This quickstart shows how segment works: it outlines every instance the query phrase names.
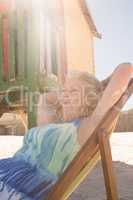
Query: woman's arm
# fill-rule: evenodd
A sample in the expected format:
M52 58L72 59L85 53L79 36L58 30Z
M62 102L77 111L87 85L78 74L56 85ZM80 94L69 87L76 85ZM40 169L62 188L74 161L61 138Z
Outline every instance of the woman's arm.
M58 92L56 91L52 91L50 92L49 92L45 94L46 96L46 100L48 104L51 104L56 105L58 102Z
M81 121L80 125L78 129L78 140L81 146L84 145L84 144L87 140L89 136L89 131L86 130L88 130L87 127L89 123L91 127L92 126L96 126L90 122L90 117L85 117L87 118L83 118ZM101 81L103 88L103 90L106 88L110 80L112 75L110 76L105 79Z
M57 92L53 92L55 91L46 93L40 95L38 104L37 109L37 125L40 126L51 123L54 123L58 121L56 113L56 105L58 102Z

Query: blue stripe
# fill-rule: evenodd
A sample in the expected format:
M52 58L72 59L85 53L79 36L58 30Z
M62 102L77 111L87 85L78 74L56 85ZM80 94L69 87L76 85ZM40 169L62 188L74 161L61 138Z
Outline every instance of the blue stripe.
M34 168L29 164L23 161L18 161L17 159L13 158L8 158L10 159L6 159L0 160L0 181L1 185L0 190L0 196L4 190L5 187L8 187L9 192L9 196L7 200L12 199L14 199L14 192L19 192L32 199L32 198L35 200L41 200L48 193L51 188L55 183L57 181L57 177L53 175L47 171L46 170L45 175L40 174L34 166ZM15 187L15 191L14 189Z

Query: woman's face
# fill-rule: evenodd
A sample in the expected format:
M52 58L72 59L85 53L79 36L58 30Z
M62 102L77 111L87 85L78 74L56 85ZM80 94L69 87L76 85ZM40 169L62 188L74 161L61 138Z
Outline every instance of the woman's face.
M87 99L86 98L85 91L88 86L88 84L84 81L80 80L76 78L68 78L65 83L62 91L60 94L59 99L60 103L62 106L62 116L64 121L70 121L74 119L79 118L84 116L85 110L88 105Z

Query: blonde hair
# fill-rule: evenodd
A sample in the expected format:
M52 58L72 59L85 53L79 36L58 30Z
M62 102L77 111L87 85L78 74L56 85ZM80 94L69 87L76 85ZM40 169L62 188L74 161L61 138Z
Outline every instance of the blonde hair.
M74 78L78 79L82 81L84 81L89 84L87 85L92 87L92 92L93 92L98 95L103 91L103 87L100 81L93 75L86 71L76 70L70 70L68 73L67 78Z
M84 116L82 117L85 117L90 116L96 107L98 103L98 102L101 97L103 90L102 83L96 78L95 77L95 76L86 71L74 70L70 70L67 75L67 78L72 78L76 79L75 78L79 80L83 81L88 84L88 86L85 91L85 95L87 96L87 101L88 99L89 105L88 104L87 108L84 112ZM61 110L60 105L57 109L59 112L60 114L60 108Z
M86 90L86 94L88 98L89 103L90 101L88 108L87 106L87 110L85 112L85 116L87 116L91 115L94 110L96 107L98 102L101 97L103 89L101 82L96 78L95 77L95 76L86 71L74 70L73 70L69 72L68 75L69 78L75 78L85 82L89 85L88 86Z

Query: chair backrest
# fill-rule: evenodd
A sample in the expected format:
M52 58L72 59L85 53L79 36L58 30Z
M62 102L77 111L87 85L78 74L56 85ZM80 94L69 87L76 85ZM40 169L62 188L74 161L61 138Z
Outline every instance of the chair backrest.
M119 115L120 110L123 106L133 90L133 86L129 85L133 72L133 68L131 64L123 64L119 66L118 66L116 70L115 70L109 83L103 94L103 95L97 106L97 107L91 117L89 125L87 124L85 125L88 132L89 137L86 143L79 152L75 158L70 164L64 173L57 182L49 194L47 200L60 200L65 192L69 186L80 172L87 162L91 161L91 159L96 152L98 152L99 148L97 133L103 129L105 129L107 133L108 136L111 132L111 128L114 122ZM127 92L127 89L129 89L129 92Z

